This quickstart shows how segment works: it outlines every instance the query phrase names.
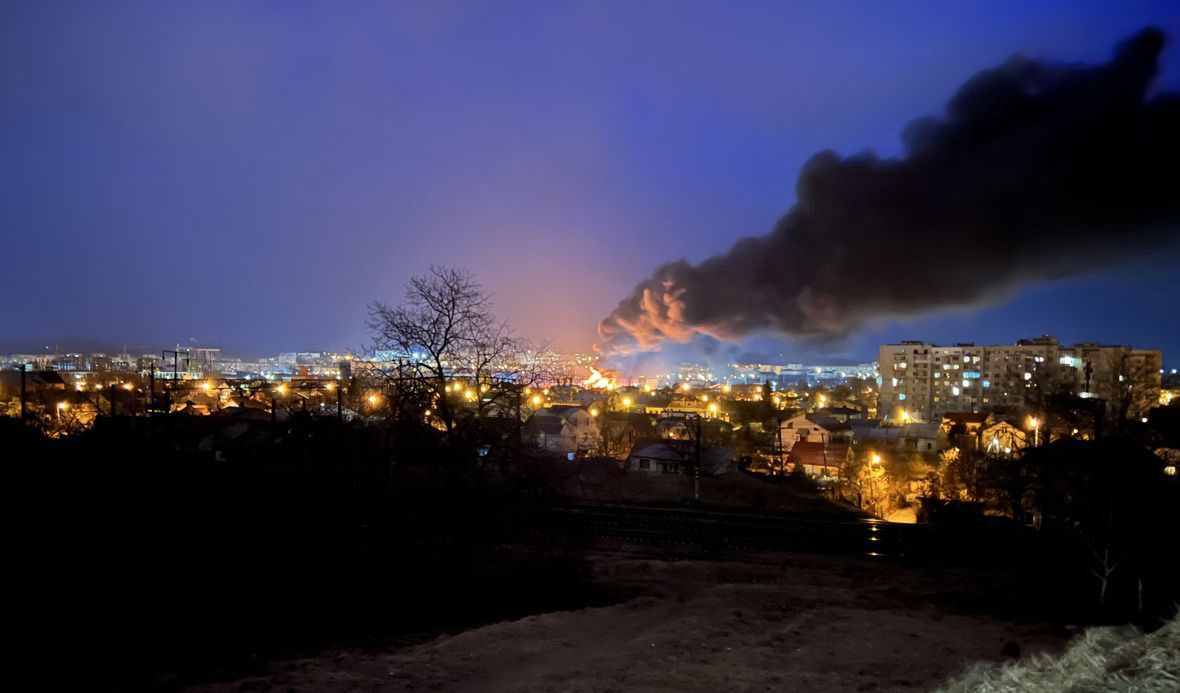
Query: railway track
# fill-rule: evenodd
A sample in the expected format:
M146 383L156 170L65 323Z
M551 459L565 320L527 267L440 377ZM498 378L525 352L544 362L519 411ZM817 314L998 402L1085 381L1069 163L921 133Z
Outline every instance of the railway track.
M649 545L724 551L797 551L871 556L884 558L986 560L1000 554L1007 556L1035 549L1035 535L1024 531L983 527L945 527L895 524L873 519L832 520L799 515L759 514L698 509L597 504L519 506L508 509L518 528L527 532L557 533L592 539L617 539Z

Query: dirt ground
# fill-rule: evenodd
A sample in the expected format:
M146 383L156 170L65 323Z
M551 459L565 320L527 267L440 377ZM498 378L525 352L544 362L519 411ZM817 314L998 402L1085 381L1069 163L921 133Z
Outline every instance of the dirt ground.
M728 561L654 557L616 550L597 553L591 559L596 578L635 596L613 606L544 614L485 626L411 646L380 651L328 651L303 659L270 663L259 677L193 688L202 691L286 690L294 691L401 690L490 691L891 691L930 690L974 661L999 660L1018 649L1021 655L1062 648L1068 633L1047 624L1010 622L983 614L973 596L996 588L990 576L929 568L912 568L864 559L789 554L763 555Z

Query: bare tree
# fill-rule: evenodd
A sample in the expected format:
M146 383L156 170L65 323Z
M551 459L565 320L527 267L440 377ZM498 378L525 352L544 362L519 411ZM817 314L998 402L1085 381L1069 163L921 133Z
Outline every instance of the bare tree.
M368 326L373 336L373 350L389 352L387 359L375 367L389 399L388 412L405 420L430 422L451 436L468 418L480 418L491 412L518 412L521 390L543 379L542 359L534 357L538 352L495 317L492 297L467 269L431 266L426 274L410 279L402 302L394 307L378 301L370 304Z
M1111 380L1110 387L1112 394L1111 406L1118 426L1124 427L1129 418L1140 417L1158 402L1159 392L1158 386L1152 387L1151 380L1152 370L1143 360L1132 353L1122 353L1112 357Z

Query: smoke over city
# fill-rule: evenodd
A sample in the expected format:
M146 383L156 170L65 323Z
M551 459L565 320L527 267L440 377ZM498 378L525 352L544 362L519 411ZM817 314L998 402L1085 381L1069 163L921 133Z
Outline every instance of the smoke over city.
M797 183L797 202L767 235L741 239L727 252L696 265L680 260L662 265L598 325L601 353L615 354L652 349L667 341L685 342L700 334L727 340L764 332L795 338L839 338L871 319L918 314L938 308L973 305L1000 297L1028 282L1086 274L1134 252L1176 240L1180 215L1180 94L1149 94L1165 38L1159 30L1147 29L1119 44L1111 61L1097 66L1060 65L1017 56L970 78L948 102L943 117L914 120L902 132L903 155L883 160L868 152L841 159L832 151L819 152L805 164Z

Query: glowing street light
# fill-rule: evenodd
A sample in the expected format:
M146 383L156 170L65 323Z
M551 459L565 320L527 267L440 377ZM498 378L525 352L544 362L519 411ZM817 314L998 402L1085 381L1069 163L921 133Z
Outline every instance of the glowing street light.
M631 398L629 397L624 397L622 401L624 407L631 407L633 402Z
M593 417L597 417L600 413L598 409L596 408L591 408L589 411L590 416Z
M531 399L532 404L536 406L540 405L543 401L541 395L534 395Z
M871 457L871 464L875 465L880 464L881 460L881 456L877 453L873 453Z
M69 406L68 402L62 401L57 402L57 409L61 411L68 410Z
M287 391L287 386L284 384L280 384L277 388L277 392L281 397L281 395L285 395Z
M376 406L379 401L379 396L375 394L371 394L367 396L367 401L370 406Z

